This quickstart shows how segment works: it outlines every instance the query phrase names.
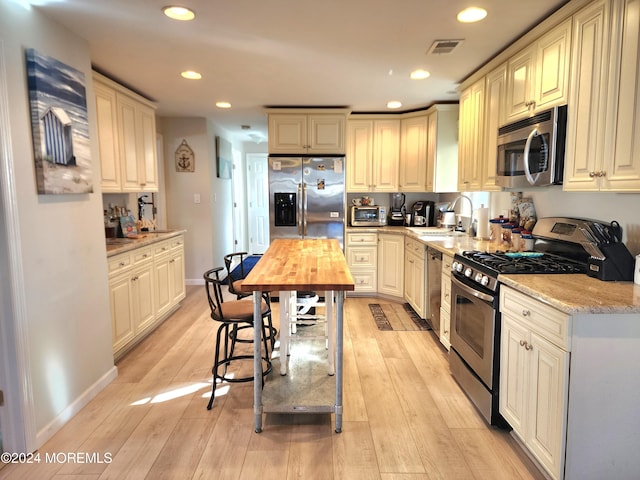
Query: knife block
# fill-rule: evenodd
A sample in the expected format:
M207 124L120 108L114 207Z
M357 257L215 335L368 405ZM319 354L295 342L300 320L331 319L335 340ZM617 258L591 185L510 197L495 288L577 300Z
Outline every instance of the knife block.
M605 257L603 258L590 257L588 261L587 275L605 281L633 281L634 273L634 258L622 242L615 243L603 244L597 245Z

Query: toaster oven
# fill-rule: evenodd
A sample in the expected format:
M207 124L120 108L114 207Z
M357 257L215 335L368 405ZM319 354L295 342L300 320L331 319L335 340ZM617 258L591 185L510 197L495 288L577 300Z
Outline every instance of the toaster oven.
M386 225L386 207L382 206L352 206L350 214L350 226L382 226Z

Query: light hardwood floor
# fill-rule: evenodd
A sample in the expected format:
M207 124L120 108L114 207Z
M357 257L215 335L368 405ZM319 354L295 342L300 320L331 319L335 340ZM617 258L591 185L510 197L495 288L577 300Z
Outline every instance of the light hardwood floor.
M349 479L411 480L454 479L540 479L544 478L505 431L488 427L449 374L447 355L430 331L378 331L368 310L369 299L349 297L345 303L344 368L344 406L342 434L335 434L332 415L283 415L265 414L262 434L253 432L252 383L220 386L212 411L205 410L210 392L215 327L209 316L203 287L190 287L180 310L118 363L118 377L40 449L42 463L35 465L9 465L0 470L0 479L72 480L115 479L251 479ZM113 457L107 463L44 463L45 453L84 454Z

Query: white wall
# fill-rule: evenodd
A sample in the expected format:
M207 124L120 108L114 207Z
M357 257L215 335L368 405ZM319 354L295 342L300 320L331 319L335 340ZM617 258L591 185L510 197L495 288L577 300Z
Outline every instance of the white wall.
M36 434L27 438L25 448L32 449L40 445L81 406L114 376L106 260L99 175L94 102L88 101L92 158L94 162L94 193L79 195L38 195L36 191L24 54L25 48L33 48L84 72L88 99L93 98L89 50L86 42L42 16L39 12L12 2L1 1L0 6L0 38L4 44L11 147L8 158L1 158L11 178L3 179L3 195L9 187L6 182L14 183L16 193L12 204L2 204L6 217L16 219L17 232L5 232L7 242L18 242L22 255L16 262L18 271L2 272L2 290L12 287L24 291L24 304L10 306L15 318L3 318L1 322L15 322L24 332L25 378L21 379L27 408L25 422L33 422Z

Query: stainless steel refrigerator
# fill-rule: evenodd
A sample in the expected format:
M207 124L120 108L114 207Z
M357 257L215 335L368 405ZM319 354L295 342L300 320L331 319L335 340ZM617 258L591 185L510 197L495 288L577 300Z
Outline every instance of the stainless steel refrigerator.
M326 156L322 157L306 156L269 156L270 239L285 238L334 238L339 240L341 247L344 245L345 209L345 162L343 156Z

